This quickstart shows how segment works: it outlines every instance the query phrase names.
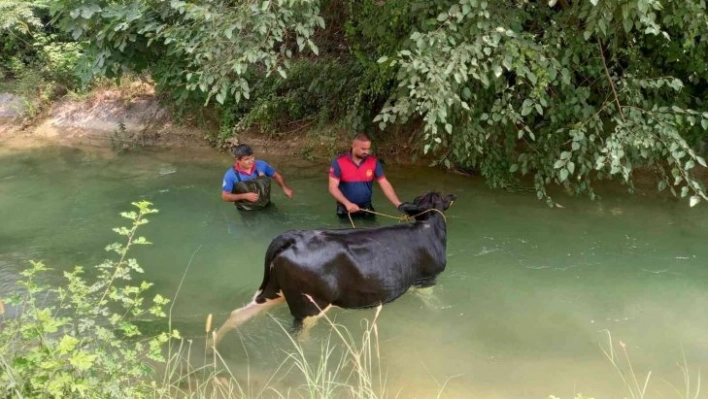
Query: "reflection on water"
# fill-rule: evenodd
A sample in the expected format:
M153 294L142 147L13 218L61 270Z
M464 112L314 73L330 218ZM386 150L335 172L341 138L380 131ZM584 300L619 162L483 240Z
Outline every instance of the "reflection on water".
M601 351L608 346L608 330L616 346L624 342L639 378L652 371L648 397L676 397L667 381L682 389L682 374L676 363L685 359L694 372L708 363L708 245L708 214L704 205L691 210L685 203L606 192L606 198L598 202L555 195L565 208L549 209L532 195L487 190L479 181L424 168L385 168L400 197L408 200L431 189L454 193L459 199L448 213L448 266L434 290L436 306L428 306L419 296L407 295L383 308L378 325L382 367L389 397L435 397L444 386L444 398L544 398L551 394L567 398L579 392L598 397L627 397L625 385ZM0 151L0 297L10 290L28 259L42 260L56 270L54 277L60 283L60 272L77 264L91 266L105 257L104 245L119 239L110 229L126 223L118 213L129 209L131 200L149 199L160 210L141 231L154 245L134 250L155 290L174 298L183 275L186 279L174 303L173 319L184 335L197 339L203 336L204 318L212 312L218 325L231 310L248 302L261 282L265 250L273 237L289 229L349 226L349 220L339 221L326 186L327 165L287 162L267 158L287 177L296 197L287 200L278 189L273 192L274 207L262 212L240 212L220 199L221 176L232 160L227 155L215 154L200 158L176 151L146 152L117 157L88 151L55 147L29 151ZM289 327L291 319L286 306L280 306L269 316L258 317L224 339L222 352L236 374L249 372L255 383L268 380L292 346L275 321ZM336 309L328 314L356 334L363 329L361 319L373 317L374 310L350 311ZM320 321L305 346L314 354L332 330ZM379 212L397 214L377 188L374 202ZM274 382L283 388L302 383L293 375ZM381 217L375 223L381 226L397 222Z

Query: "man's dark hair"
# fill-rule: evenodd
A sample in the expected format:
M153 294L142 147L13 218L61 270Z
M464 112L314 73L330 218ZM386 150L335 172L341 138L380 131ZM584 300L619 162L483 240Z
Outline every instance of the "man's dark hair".
M354 136L353 140L364 141L371 141L371 139L368 134L361 132L359 133L358 133Z
M244 157L245 157L253 155L253 150L250 145L244 144L241 144L237 145L232 148L232 152L234 156L238 161Z

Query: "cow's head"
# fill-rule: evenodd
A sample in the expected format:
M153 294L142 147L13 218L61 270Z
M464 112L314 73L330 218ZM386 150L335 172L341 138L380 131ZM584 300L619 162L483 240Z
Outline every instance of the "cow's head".
M419 220L423 220L433 215L431 213L436 213L433 209L443 212L449 208L456 199L455 195L451 194L443 196L443 195L437 192L429 192L415 198L412 203L404 203L399 206L399 210Z

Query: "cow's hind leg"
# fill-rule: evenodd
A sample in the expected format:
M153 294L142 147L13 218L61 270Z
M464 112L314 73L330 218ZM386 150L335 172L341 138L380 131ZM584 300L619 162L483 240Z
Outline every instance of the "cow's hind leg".
M242 307L231 312L230 316L222 326L216 332L212 347L216 347L225 334L234 329L255 315L276 305L283 302L285 298L283 296L281 292L267 296L264 296L262 292L258 292L250 303Z

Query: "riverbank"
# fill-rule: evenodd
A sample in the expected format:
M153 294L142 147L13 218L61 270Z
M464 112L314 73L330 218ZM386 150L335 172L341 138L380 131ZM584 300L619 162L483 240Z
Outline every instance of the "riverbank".
M349 145L350 131L334 126L318 128L306 123L290 131L269 135L254 129L235 134L219 147L208 140L220 127L216 117L207 115L184 115L179 118L156 96L150 87L131 87L132 91L124 88L101 89L82 96L68 95L50 105L39 114L30 116L25 106L28 102L21 97L10 93L0 93L0 139L5 147L26 148L47 145L106 148L119 152L145 147L192 149L199 152L216 153L225 152L232 143L249 143L260 156L287 156L309 161L328 161L336 154L346 151ZM385 139L377 139L374 144L377 155L389 164L409 164L428 165L431 159L416 157L416 148L408 135L404 135L402 129L385 133Z
M288 163L311 162L327 163L337 154L347 150L352 132L337 126L315 127L305 121L286 132L267 134L255 129L240 132L228 139L219 147L209 141L220 128L216 112L200 109L198 114L177 116L155 94L151 86L139 81L121 87L109 86L82 95L68 94L36 113L31 112L29 102L14 94L0 93L0 138L3 149L19 150L50 145L73 147L89 147L107 155L148 148L177 151L192 160L223 158L230 159L227 149L232 143L249 143L260 157L271 160L287 157ZM432 158L421 154L414 137L402 127L382 133L374 142L374 153L388 165L409 165L426 166L431 164ZM677 199L668 190L658 191L657 186L660 177L656 168L645 168L633 172L634 192L639 196L672 201ZM596 194L603 196L624 194L629 189L616 180L595 183ZM527 176L514 190L528 191L530 196L535 191L532 176ZM564 189L551 184L548 189L555 200L563 202ZM708 184L708 169L698 167L692 171L704 184ZM452 169L451 173L466 174Z

